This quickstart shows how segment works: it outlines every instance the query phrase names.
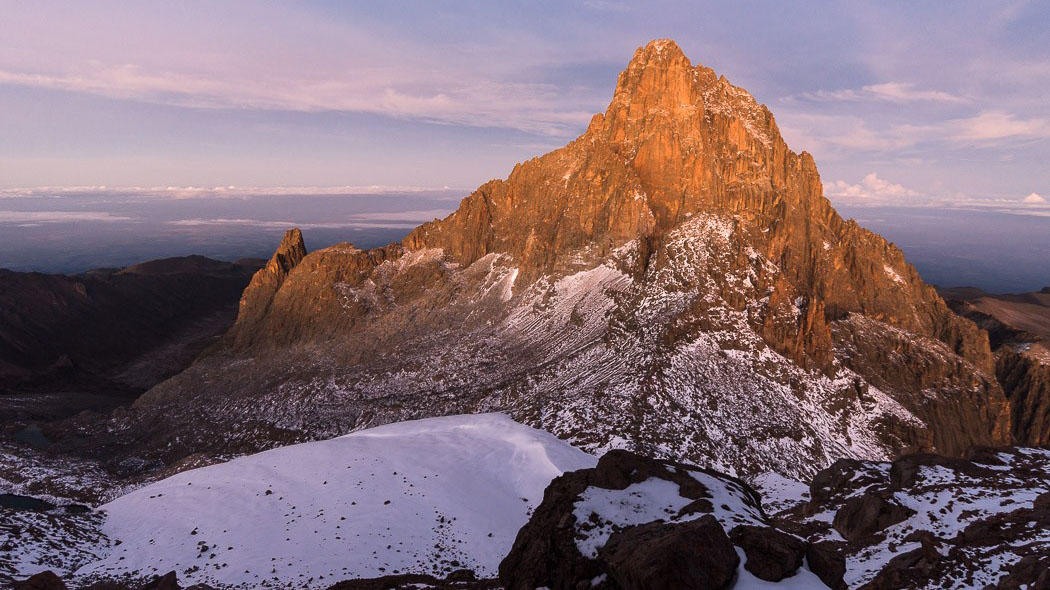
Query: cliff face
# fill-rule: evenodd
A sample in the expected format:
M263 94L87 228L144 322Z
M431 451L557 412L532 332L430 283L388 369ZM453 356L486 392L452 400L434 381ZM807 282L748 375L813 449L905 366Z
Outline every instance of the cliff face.
M219 426L224 416L241 415L306 436L324 436L379 422L452 412L500 409L592 448L626 446L698 461L739 472L773 469L802 475L843 456L885 457L907 448L959 454L971 445L1009 442L1009 407L996 380L986 334L953 314L893 245L836 214L825 197L813 158L788 150L768 109L708 68L692 65L673 41L659 40L639 49L620 78L609 109L593 118L585 133L565 147L516 166L506 180L491 180L473 193L446 219L420 226L401 243L366 252L344 244L302 256L301 240L292 236L246 291L237 324L221 350L151 392L137 405L142 417L166 415L174 432L183 414ZM207 443L202 440L170 453L188 453Z
M1050 287L1034 293L992 295L973 288L944 289L943 293L952 309L961 316L969 319L988 332L996 359L995 374L1011 406L1011 425L1013 438L1021 445L1041 446L1050 444Z
M1036 357L1005 348L999 352L996 368L998 378L1010 402L1013 411L1011 424L1014 437L1021 444L1033 446L1050 446L1050 365L1045 360L1041 361Z
M252 336L239 329L245 326L257 326L267 318L271 304L291 271L303 260L307 252L300 229L293 229L286 232L275 253L262 269L255 273L241 297L236 327L229 336L234 342L243 342Z

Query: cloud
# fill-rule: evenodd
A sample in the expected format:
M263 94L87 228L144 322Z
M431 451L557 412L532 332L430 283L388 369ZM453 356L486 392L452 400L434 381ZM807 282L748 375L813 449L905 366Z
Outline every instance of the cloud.
M631 7L625 3L607 0L583 0L582 4L589 8L600 11L625 12L631 11Z
M920 196L918 193L899 184L895 184L878 177L874 171L864 177L859 183L851 184L840 180L825 184L824 188L829 198L858 199L880 202L906 200Z
M431 187L384 185L308 186L280 186L272 187L238 186L197 187L163 186L149 187L100 185L96 186L77 186L0 188L0 198L55 197L83 195L146 198L192 199L213 197L228 198L248 198L260 196L284 196L351 195L373 195L413 193L434 193L436 197L461 198L471 189L454 189L447 186Z
M853 115L831 115L792 111L781 114L778 119L781 132L792 149L814 152L818 156L818 160L831 159L838 159L844 154L852 154L856 152L891 152L914 145L920 135L909 129L882 129L874 128L863 118Z
M374 212L353 214L350 217L355 220L403 221L411 221L418 224L423 222L445 217L451 212L446 209L434 209L430 210L414 210L394 212Z
M837 181L825 184L825 193L831 199L836 199L842 204L870 206L884 206L947 209L987 212L995 212L1015 215L1045 217L1050 216L1050 202L1037 193L1033 193L1020 200L1015 196L1000 194L975 195L959 192L948 194L935 194L921 193L879 178L875 172L867 174L860 182L853 184L842 181Z
M135 64L105 65L92 64L73 71L55 74L29 73L0 69L0 84L36 87L199 109L246 109L303 112L356 112L417 119L436 123L509 128L545 136L565 136L579 131L593 116L592 110L564 104L566 96L550 84L521 82L502 82L490 80L428 81L425 74L406 73L401 76L383 74L350 78L277 80L228 76L212 78L166 71L147 71Z
M0 85L41 88L196 109L242 109L312 113L355 112L449 124L513 129L544 136L568 137L580 131L608 99L607 88L582 83L552 84L544 75L551 67L566 67L565 42L545 42L541 32L472 28L470 36L437 34L442 27L456 26L458 18L429 22L422 31L412 32L412 17L396 21L333 18L330 12L306 6L257 4L233 0L195 12L167 6L117 7L123 18L113 20L106 8L71 5L59 19L52 10L25 3L4 16L5 51L0 52ZM600 8L615 10L619 3L598 1ZM62 33L38 34L62 26ZM348 8L335 13L358 12Z
M812 151L821 159L840 159L844 156L855 156L857 152L875 152L900 154L902 150L922 146L926 148L985 148L1015 143L1050 138L1050 121L1042 118L1024 118L1005 111L989 110L970 116L920 124L904 123L876 127L863 117L855 115L832 115L793 111L785 111L780 118L782 132L792 148Z
M823 90L786 97L784 101L791 102L801 99L815 101L879 101L899 103L915 102L966 103L967 99L941 91L916 89L913 83L893 82L887 82L878 84L866 85L858 89L846 89L834 91Z
M102 222L112 222L135 221L135 218L116 215L104 212L68 211L0 211L0 223L7 224L19 224L25 226L38 225L44 223Z
M287 229L291 228L312 229L363 229L380 228L413 229L424 221L433 220L433 216L414 223L407 223L401 220L385 221L363 221L349 220L341 222L305 222L260 220L241 218L194 218L166 222L169 225L179 227L236 226L247 227L254 227L268 229Z
M265 220L242 218L194 218L169 221L168 225L183 227L214 226L231 225L272 229L299 227L304 229L321 228L414 228L424 222L444 217L451 212L446 209L434 209L430 210L415 210L388 212L369 212L347 215L344 220L323 222L307 222L287 220Z
M1040 138L1050 137L1050 122L1041 118L1024 119L1007 112L994 110L982 112L974 117L951 120L944 125L944 129L948 132L949 139L965 143L986 143L1009 139Z

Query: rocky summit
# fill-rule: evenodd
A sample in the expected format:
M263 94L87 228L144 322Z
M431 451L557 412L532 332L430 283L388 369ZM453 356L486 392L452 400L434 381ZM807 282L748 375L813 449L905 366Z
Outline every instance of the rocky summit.
M825 198L814 158L788 149L768 108L709 68L693 64L672 40L656 40L639 49L619 78L609 109L594 116L585 132L567 146L515 166L507 179L489 181L463 200L454 214L417 227L400 243L367 251L343 244L308 253L298 231L289 232L274 257L244 293L237 322L227 336L189 369L147 392L133 407L91 434L114 443L106 449L166 464L191 455L252 451L290 441L323 438L402 419L498 410L592 451L619 448L678 458L742 476L769 471L805 477L841 458L888 459L908 450L960 455L973 446L1010 443L1011 408L996 378L987 334L953 313L892 244L838 215Z

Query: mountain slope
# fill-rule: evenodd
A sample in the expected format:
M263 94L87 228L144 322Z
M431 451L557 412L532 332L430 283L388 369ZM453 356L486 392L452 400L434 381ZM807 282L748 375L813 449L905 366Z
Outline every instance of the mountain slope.
M953 310L988 331L996 359L996 375L1011 405L1012 411L1012 433L1017 443L1035 446L1050 444L1050 286L1036 293L992 295L974 288L943 289L942 293Z
M77 414L85 409L104 410L131 403L138 394L187 367L202 350L213 343L233 324L237 314L236 302L261 261L220 262L199 255L151 261L121 269L99 269L76 275L11 272L0 268L0 423L49 420Z
M592 467L597 459L545 433L518 424L501 414L436 418L378 427L339 438L286 447L182 473L134 491L101 507L105 514L103 530L112 543L107 556L80 569L76 575L87 578L154 575L176 570L184 582L247 587L293 585L298 588L325 588L339 580L410 572L442 574L466 567L491 578L551 479L566 471Z
M1009 443L1009 406L990 372L994 370L986 334L952 312L890 243L837 215L824 197L813 158L789 151L769 110L705 66L693 66L673 42L659 39L638 50L621 76L608 111L595 117L585 133L565 147L516 166L507 179L483 184L446 219L422 225L401 243L365 252L345 243L299 257L301 238L291 232L257 286L246 290L239 319L220 347L178 376L154 388L109 430L134 441L125 452L169 462L197 452L252 450L287 441L335 435L374 424L442 414L499 410L593 450L624 446L661 456L674 456L740 474L774 471L803 476L841 457L887 458L909 448L959 454L972 445Z
M0 386L25 387L65 369L96 378L122 379L114 375L143 353L199 319L228 309L259 267L254 261L230 263L192 256L152 261L122 269L102 269L78 275L51 275L39 273L19 273L0 269L0 362ZM170 373L148 382L146 386L168 377ZM137 385L132 377L128 385Z

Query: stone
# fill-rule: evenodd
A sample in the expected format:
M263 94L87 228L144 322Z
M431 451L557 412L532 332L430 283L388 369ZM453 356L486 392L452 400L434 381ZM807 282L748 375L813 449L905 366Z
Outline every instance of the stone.
M846 561L840 549L832 542L824 542L810 543L806 553L806 561L811 571L827 586L833 590L846 590L847 586L844 580L844 576L846 572Z
M139 588L138 590L182 590L178 583L176 572L171 571L163 575L156 577L145 585Z
M700 518L680 523L664 523L656 522L635 526L613 534L599 554L607 565L609 574L623 590L721 590L729 588L734 580L740 559L720 523L711 514Z
M15 584L14 590L67 590L67 587L61 579L53 572L49 570L38 573L23 581Z
M794 536L771 527L762 527L746 525L741 525L734 528L730 534L733 544L742 548L746 558L744 567L758 578L772 582L777 582L794 575L802 565L808 549L808 543Z
M577 546L578 526L591 526L589 522L577 523L574 506L583 492L592 487L616 491L657 478L675 483L679 496L687 503L679 513L667 517L679 519L705 518L713 509L708 488L690 473L717 479L738 494L741 502L752 507L753 514L760 513L760 497L744 482L731 476L681 463L655 459L623 450L612 450L605 454L594 468L566 473L554 479L545 491L543 500L517 536L510 552L499 566L499 578L507 590L533 590L542 586L555 590L575 590L577 585L603 576L615 577L604 553L594 558L582 555ZM655 553L646 557L656 563L660 559ZM675 544L669 541L668 549L677 551ZM621 562L626 556L617 554Z
M906 590L923 586L925 582L933 579L932 574L940 562L942 557L938 551L931 545L925 544L921 547L895 556L881 569L872 581L862 586L862 590Z
M1011 567L1006 574L997 582L996 590L1050 590L1050 555L1039 556L1035 555L1030 555L1023 558Z
M849 541L854 541L875 534L892 525L903 521L916 512L881 494L866 493L849 499L836 513L833 522L833 528Z

